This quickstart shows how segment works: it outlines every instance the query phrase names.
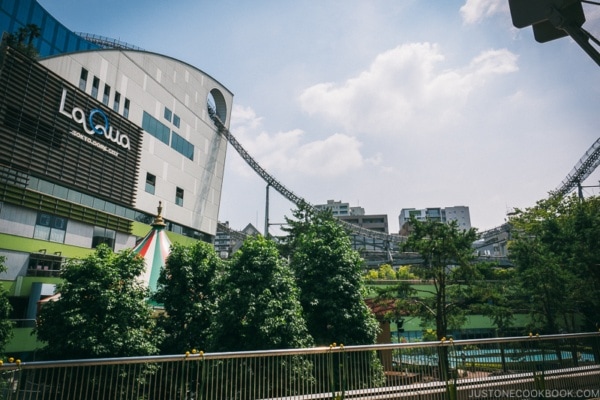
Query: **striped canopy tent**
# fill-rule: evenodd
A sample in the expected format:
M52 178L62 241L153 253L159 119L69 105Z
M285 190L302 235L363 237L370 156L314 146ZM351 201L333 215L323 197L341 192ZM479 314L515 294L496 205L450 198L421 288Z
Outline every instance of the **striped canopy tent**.
M161 270L165 265L168 254L169 256L171 243L167 236L165 231L166 225L161 214L162 210L161 202L159 202L158 213L152 224L152 229L144 238L132 251L142 256L145 260L146 267L141 276L141 280L150 288L151 292L156 291L158 278Z

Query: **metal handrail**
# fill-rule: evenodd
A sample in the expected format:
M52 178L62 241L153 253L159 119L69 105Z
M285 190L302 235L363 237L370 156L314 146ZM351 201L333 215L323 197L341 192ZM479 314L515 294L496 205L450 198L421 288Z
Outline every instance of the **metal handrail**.
M312 348L218 353L203 353L192 350L184 354L160 356L33 362L22 363L14 360L0 367L0 397L7 400L55 399L124 400L153 399L202 400L243 399L296 400L309 399L374 399L410 397L444 400L450 398L478 398L482 387L495 390L549 394L573 393L579 398L600 397L600 332L578 334L550 335L500 338L352 346L332 345Z
M394 343L367 345L352 345L346 346L342 344L307 348L266 350L231 352L223 352L205 353L198 351L194 353L167 355L87 359L71 360L43 361L24 362L19 363L20 367L29 369L44 368L51 366L60 367L83 366L92 366L112 364L132 364L177 361L199 359L210 360L240 358L252 358L322 354L329 353L374 351L419 348L431 348L457 346L482 345L522 342L526 340L537 341L546 341L591 338L596 337L600 338L600 331L598 332L523 336L453 340L401 343ZM0 371L15 368L11 363L0 364Z

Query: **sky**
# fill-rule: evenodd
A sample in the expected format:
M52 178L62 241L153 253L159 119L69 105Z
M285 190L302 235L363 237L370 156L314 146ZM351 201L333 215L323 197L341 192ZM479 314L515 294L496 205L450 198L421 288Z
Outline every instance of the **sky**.
M516 29L512 23L508 0L279 0L232 1L166 0L39 0L40 4L69 29L113 38L187 62L215 78L234 94L230 131L254 159L284 186L313 205L339 200L363 208L367 214L388 214L390 232L398 232L398 217L402 208L469 206L472 226L484 231L503 224L512 209L532 207L558 186L599 136L600 67L569 37L542 44L535 41L531 27ZM226 162L219 220L240 231L250 222L262 231L265 225L266 184L229 145ZM274 234L296 206L271 189L269 210L270 232ZM600 6L584 5L587 30L600 39ZM599 170L585 181L585 195L598 195Z

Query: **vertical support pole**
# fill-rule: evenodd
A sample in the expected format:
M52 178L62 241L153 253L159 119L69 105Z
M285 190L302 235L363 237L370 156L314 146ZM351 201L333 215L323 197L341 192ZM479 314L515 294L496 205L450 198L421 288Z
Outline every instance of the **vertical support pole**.
M265 214L265 222L264 233L264 237L268 239L269 237L269 189L270 185L268 183L266 186L266 193Z

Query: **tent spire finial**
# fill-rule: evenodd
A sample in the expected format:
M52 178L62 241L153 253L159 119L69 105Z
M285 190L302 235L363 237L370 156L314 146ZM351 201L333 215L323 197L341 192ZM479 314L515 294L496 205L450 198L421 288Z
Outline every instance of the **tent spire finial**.
M166 225L161 214L162 212L162 203L160 200L157 209L157 214L152 224L152 226L162 226L162 227L166 226Z

